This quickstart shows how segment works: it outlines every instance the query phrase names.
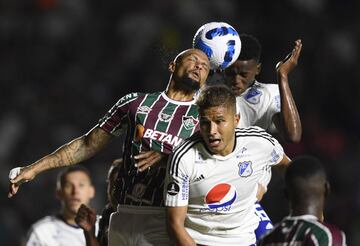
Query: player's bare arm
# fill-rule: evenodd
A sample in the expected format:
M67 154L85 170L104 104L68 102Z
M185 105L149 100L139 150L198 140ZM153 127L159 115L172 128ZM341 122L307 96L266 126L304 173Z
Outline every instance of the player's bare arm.
M136 165L138 168L140 172L144 171L153 166L161 166L166 167L166 166L168 155L157 151L145 151L133 157L136 161Z
M292 52L282 61L277 64L276 67L278 79L280 95L281 105L281 112L274 115L274 122L281 135L285 140L296 143L300 142L302 133L302 128L299 114L293 97L289 86L288 79L288 74L296 67L301 51L302 47L302 43L300 39L295 41L295 46Z
M167 227L169 235L176 243L176 245L183 246L196 246L195 242L187 232L185 229L184 224L187 212L187 206L183 206L179 207L167 207Z
M88 159L96 154L100 150L108 144L112 138L110 134L98 127L95 127L86 134L80 137L75 139L59 148L52 153L29 165L28 166L15 168L10 171L9 177L10 181L8 197L10 198L17 193L20 185L33 179L39 174L50 169L72 165Z

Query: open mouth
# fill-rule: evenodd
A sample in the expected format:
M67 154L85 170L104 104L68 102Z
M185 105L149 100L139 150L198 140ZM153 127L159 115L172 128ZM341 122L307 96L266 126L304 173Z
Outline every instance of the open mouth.
M195 78L199 80L200 79L200 75L199 71L195 70L196 71L192 71L191 73Z
M221 142L221 140L219 139L209 139L209 145L211 148L215 148L219 146Z

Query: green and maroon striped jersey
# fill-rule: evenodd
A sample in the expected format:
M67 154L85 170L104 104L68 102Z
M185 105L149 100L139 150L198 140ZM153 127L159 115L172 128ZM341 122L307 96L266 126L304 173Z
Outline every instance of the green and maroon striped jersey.
M135 167L133 157L142 151L153 150L159 151L166 154L170 154L174 148L184 139L192 135L198 128L198 111L194 100L187 102L183 102L175 101L167 97L164 92L158 92L149 94L131 93L121 98L99 122L99 126L106 131L116 136L120 135L126 125L126 138L124 146L123 157L124 164L119 173L116 191L120 204L152 206L163 206L163 186L165 174L165 165L150 170L143 173L138 173Z
M286 217L279 223L275 225L273 229L260 240L258 244L260 246L292 246L346 246L346 240L345 235L343 232L333 225L322 222L318 220L315 216L311 215L301 215L303 216Z

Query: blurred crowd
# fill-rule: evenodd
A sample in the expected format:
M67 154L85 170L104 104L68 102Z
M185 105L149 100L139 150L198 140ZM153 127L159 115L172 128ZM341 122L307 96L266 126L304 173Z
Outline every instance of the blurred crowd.
M224 21L234 26L239 33L248 33L257 37L263 45L262 72L258 79L263 82L275 83L275 64L284 57L297 38L302 38L303 49L298 66L290 76L290 83L300 114L303 126L303 136L300 144L286 144L285 148L290 157L300 154L311 154L320 158L326 165L332 187L332 191L325 215L326 220L337 225L347 233L348 245L360 245L360 112L357 101L360 97L360 71L356 67L359 63L360 15L360 1L302 0L266 1L206 0L197 1L189 0L176 1L154 0L134 3L121 1L67 0L0 0L0 137L0 170L1 205L0 240L2 245L20 245L31 223L43 216L57 210L58 203L53 198L57 169L40 177L29 186L24 185L17 196L9 200L7 196L9 170L16 166L23 166L54 150L58 146L91 129L113 104L122 96L129 92L146 92L162 90L166 86L168 76L167 65L174 54L191 46L192 38L198 28L205 23L213 21ZM97 192L93 206L100 211L106 200L105 187L106 173L113 159L121 157L122 139L118 139L116 143L86 164L92 172ZM264 200L264 206L275 223L288 213L287 202L283 196L281 180L275 178Z

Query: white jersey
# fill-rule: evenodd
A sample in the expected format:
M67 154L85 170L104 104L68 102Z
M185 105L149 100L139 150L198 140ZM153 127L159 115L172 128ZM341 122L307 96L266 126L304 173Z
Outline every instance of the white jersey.
M254 231L258 227L259 219L254 213L258 183L267 184L271 175L271 166L278 164L282 159L284 154L283 149L276 139L259 127L250 127L235 130L236 138L236 145L234 151L226 156L212 155L207 149L199 133L183 142L170 157L165 184L165 205L169 207L188 206L187 216L185 222L185 227L196 243L207 245L241 245L250 245L256 242Z
M277 84L266 84L255 81L253 85L246 90L246 91L236 98L237 104L237 110L240 114L240 121L238 127L258 126L269 131L274 131L274 126L272 123L273 116L281 111L281 106L279 88Z
M30 230L28 235L27 246L66 246L70 245L75 246L85 246L86 244L84 233L82 228L65 223L64 221L57 216L51 215L53 216L47 216L33 224ZM96 235L98 230L98 226L99 216L98 217L96 227Z

